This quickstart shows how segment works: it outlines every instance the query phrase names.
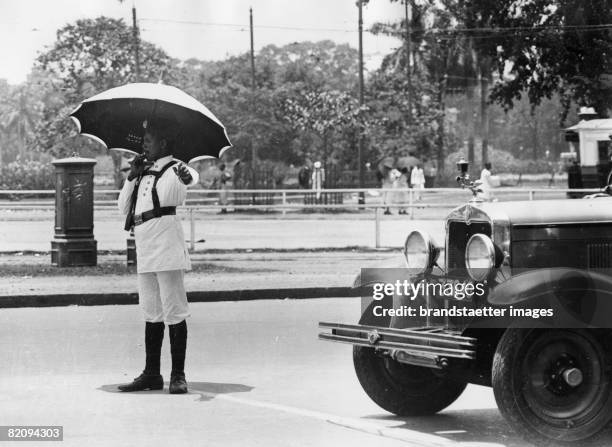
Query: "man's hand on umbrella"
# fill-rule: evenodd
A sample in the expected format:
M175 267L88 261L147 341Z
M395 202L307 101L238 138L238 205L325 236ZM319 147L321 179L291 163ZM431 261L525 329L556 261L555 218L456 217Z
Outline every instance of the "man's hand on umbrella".
M130 168L127 179L131 181L141 175L148 166L145 160L145 155L139 155L135 157L130 161Z
M177 166L173 167L173 169L176 174L179 178L183 184L188 185L192 182L193 178L189 170L185 164L182 163Z

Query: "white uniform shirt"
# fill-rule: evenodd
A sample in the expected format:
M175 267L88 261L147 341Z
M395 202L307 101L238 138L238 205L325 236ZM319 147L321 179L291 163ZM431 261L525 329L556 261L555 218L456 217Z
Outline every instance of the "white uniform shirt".
M167 215L151 219L134 228L137 257L137 273L155 272L173 270L189 270L191 265L180 218L176 215ZM182 183L172 167L169 167L159 179L156 186L157 193L161 207L182 205L186 198L187 186ZM142 178L138 191L135 211L136 215L153 209L152 190L155 177L151 175L147 175ZM119 196L118 205L121 212L127 215L130 209L131 198L136 180L125 181ZM157 160L148 170L159 171L168 163L172 161L172 156L167 156ZM197 184L199 180L199 174L187 165L193 179L190 185Z

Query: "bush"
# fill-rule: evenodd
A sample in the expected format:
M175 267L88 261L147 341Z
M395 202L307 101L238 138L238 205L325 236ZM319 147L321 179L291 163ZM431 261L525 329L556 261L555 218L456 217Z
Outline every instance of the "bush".
M19 159L0 167L0 189L5 190L46 190L55 188L55 167L49 162L44 162L33 160L23 160Z

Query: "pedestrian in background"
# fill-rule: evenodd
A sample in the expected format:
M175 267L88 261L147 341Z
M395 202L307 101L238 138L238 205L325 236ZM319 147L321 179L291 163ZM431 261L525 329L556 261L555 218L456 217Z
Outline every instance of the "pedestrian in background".
M486 201L491 201L495 200L494 193L493 195L492 189L494 186L492 179L491 167L491 163L487 162L481 172L480 179L480 187L481 192L477 195L481 198Z
M228 192L227 192L230 180L232 179L232 175L227 171L225 163L221 163L219 166L220 173L219 180L219 186L220 190L219 195L219 203L222 207L220 213L223 214L227 213L228 197Z
M125 392L163 389L164 384L160 369L160 360L165 324L169 327L172 363L169 390L171 394L187 393L187 384L184 371L187 339L187 329L186 318L190 315L184 283L184 272L190 269L191 265L180 218L176 214L176 207L184 203L188 186L197 184L199 179L197 171L172 158L174 142L171 123L159 121L147 126L143 144L143 156L135 157L126 180L120 193L118 203L120 211L127 215L125 230L134 229L136 246L139 300L145 322L145 367L141 375L135 378L130 384L120 385L118 389Z
M298 175L298 182L301 188L305 189L309 189L310 187L311 176L312 176L311 170L309 166L305 165L299 170Z
M407 214L407 209L405 205L409 202L410 173L409 168L407 167L402 167L400 170L400 175L398 181L398 201L400 205L399 208L399 214Z
M316 198L316 202L319 203L321 198L321 191L324 187L325 181L325 170L322 166L320 161L316 161L314 164L314 169L312 173L312 189L316 192L315 196Z
M415 197L417 201L422 201L422 191L424 190L425 182L425 178L421 163L420 163L411 171L411 184L415 192Z
M435 180L437 173L437 169L436 164L434 160L429 158L425 160L423 168L425 179L425 188L433 188Z
M391 165L384 164L382 168L381 179L381 187L383 190L383 204L386 205L384 215L391 215L390 206L392 203L392 192L388 190L393 189L394 185L394 177L392 174L393 169Z

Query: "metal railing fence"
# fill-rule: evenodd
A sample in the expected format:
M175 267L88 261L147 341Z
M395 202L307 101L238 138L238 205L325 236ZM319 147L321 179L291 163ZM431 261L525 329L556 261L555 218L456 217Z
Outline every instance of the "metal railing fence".
M300 189L207 190L201 189L189 189L183 210L189 214L191 250L195 249L195 212L219 211L223 209L238 211L256 211L280 212L283 216L290 212L307 212L318 211L329 212L342 210L355 211L370 209L374 211L376 248L380 247L380 225L382 210L389 208L405 210L410 219L414 219L414 210L427 208L450 209L468 201L472 196L469 190L458 188L396 189L350 188L352 189L326 189L317 191ZM55 190L0 190L0 210L51 210L55 208ZM598 193L600 189L514 188L501 188L493 190L498 201L513 200L536 200L551 195L556 198L566 197L571 194L580 195ZM116 210L117 197L120 190L102 190L94 189L94 210ZM336 199L329 203L324 199L330 194L334 194ZM220 203L222 192L227 198L227 203ZM362 194L365 198L365 203L359 203L359 198Z

